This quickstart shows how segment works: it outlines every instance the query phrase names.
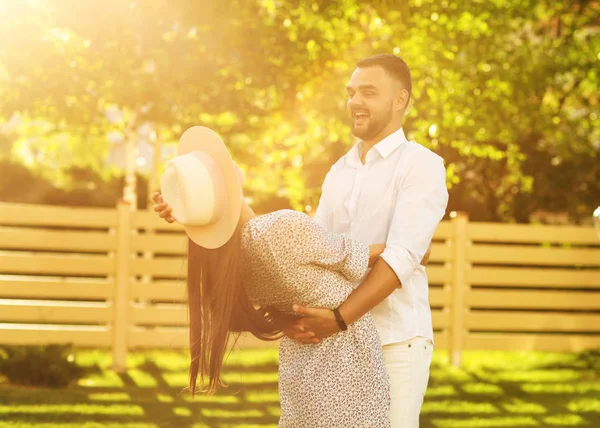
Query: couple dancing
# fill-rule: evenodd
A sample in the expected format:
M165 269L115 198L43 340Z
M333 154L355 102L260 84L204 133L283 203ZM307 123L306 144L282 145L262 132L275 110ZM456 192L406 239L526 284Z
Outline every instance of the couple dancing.
M243 330L265 340L281 338L279 356L279 391L281 402L280 427L416 427L428 380L433 347L433 334L426 272L423 265L433 234L447 207L448 195L442 158L420 145L406 139L401 124L411 93L411 75L404 61L394 55L379 55L360 60L348 84L348 109L353 122L353 134L361 140L332 167L325 180L315 219L297 211L283 210L257 216L243 200L243 177L220 138L206 127L191 127L181 137L178 156L170 162L161 180L162 194L155 194L155 211L168 222L179 221L184 227L189 238L187 283L190 315L190 342L191 350L190 387L194 392L199 375L201 385L212 392L220 383L220 372L230 336Z

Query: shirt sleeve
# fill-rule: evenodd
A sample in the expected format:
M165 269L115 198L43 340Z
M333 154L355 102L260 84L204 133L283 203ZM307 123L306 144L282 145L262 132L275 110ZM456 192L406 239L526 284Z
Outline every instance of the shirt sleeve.
M421 261L446 210L448 201L448 193L446 185L446 173L442 158L428 151L418 151L410 162L411 167L404 178L397 191L395 208L393 213L385 249L381 257L393 270L402 284L408 284L409 279L419 266Z
M293 218L289 226L290 235L290 251L294 251L296 262L303 264L314 264L340 273L348 280L354 282L358 281L367 273L370 251L367 245L351 239L348 235L329 232L308 216L302 213L297 213Z

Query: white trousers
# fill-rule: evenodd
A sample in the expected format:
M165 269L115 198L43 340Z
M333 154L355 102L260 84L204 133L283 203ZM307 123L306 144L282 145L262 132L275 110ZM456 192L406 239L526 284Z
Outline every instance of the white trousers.
M390 419L392 428L419 428L419 417L429 378L433 349L433 345L430 340L422 337L417 337L405 342L391 344L383 346L383 353L390 381L391 391Z

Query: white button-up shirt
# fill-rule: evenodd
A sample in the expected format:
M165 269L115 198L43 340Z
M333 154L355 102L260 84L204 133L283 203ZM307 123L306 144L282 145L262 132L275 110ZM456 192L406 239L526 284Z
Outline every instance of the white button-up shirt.
M379 331L382 345L408 340L417 336L433 339L431 312L428 299L428 281L425 267L420 264L436 229L446 210L448 201L445 167L442 158L419 144L407 140L403 131L399 129L378 143L367 153L364 166L360 160L361 142L357 144L331 168L324 181L320 202L314 219L328 230L338 233L344 233L366 244L386 243L386 248L381 257L389 264L401 282L401 287L370 311Z

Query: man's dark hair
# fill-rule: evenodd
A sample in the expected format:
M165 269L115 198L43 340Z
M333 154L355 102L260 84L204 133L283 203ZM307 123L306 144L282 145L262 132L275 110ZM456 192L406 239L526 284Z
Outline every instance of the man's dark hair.
M405 61L399 57L391 54L377 54L360 60L356 63L357 67L363 67L379 66L383 68L391 77L396 79L401 82L404 88L408 91L410 100L412 92L412 82L410 70Z

